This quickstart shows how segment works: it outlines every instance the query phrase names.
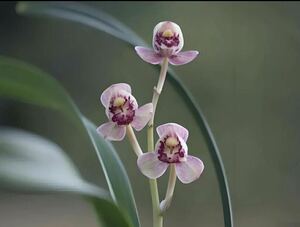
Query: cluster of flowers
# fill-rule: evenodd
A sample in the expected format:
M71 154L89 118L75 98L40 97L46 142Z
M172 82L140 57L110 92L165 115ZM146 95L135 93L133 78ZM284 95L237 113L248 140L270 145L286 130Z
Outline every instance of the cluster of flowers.
M198 158L188 154L188 148L186 143L188 138L189 133L187 129L180 125L175 123L169 123L158 126L156 129L159 138L155 146L155 150L151 152L142 153L138 155L137 164L141 172L150 179L155 179L163 175L169 165L174 165L178 179L183 183L189 183L199 178L204 168L203 162ZM105 111L109 121L98 127L97 132L108 140L117 141L123 140L126 134L126 127L131 126L137 131L142 130L147 124L153 116L153 103L149 103L139 107L135 98L132 94L130 85L123 83L110 85L101 95L101 104L105 107ZM135 47L137 54L145 61L152 64L161 64L165 58L171 65L183 65L193 60L198 55L198 51L187 51L181 52L184 42L182 32L179 26L173 22L165 21L156 25L153 32L153 49L142 47Z

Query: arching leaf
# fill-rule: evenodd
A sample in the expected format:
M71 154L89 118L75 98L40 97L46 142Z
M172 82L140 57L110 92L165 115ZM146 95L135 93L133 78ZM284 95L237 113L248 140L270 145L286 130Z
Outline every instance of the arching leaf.
M73 193L84 196L94 202L97 212L101 219L102 224L107 227L114 226L118 226L129 227L130 225L124 215L111 199L108 192L83 180L74 165L61 149L59 146L37 135L20 130L9 128L0 128L0 188L16 192L32 192L43 193L47 192L56 193Z
M87 120L80 112L70 97L60 84L52 77L38 69L37 68L13 59L4 57L0 57L0 95L21 101L46 107L58 110L67 116L73 122L85 130L89 138L92 143L101 163L112 198L124 213L126 217L132 226L137 227L139 226L139 220L131 186L125 169L112 145L101 137L95 135L96 130L94 129L97 127Z

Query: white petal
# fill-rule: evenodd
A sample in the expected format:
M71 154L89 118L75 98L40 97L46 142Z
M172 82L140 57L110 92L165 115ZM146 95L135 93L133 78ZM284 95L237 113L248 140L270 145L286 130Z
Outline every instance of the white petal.
M198 51L183 51L185 52L180 52L175 55L170 56L169 59L170 64L175 65L183 65L188 63L192 61L196 58L199 53Z
M151 64L155 64L154 65L162 63L163 57L161 56L152 49L147 48L138 46L134 48L141 59L142 58L145 61Z
M120 126L113 122L107 122L109 123L105 123L98 127L97 130L98 134L102 135L105 139L115 141L120 141L124 139L126 133L126 129L125 126Z
M156 129L159 136L160 137L162 137L167 134L172 134L174 133L181 137L184 141L186 141L188 137L189 133L187 129L180 125L175 123L166 123L168 124L164 124L157 127Z
M178 136L179 141L182 147L182 148L184 151L185 156L183 157L187 157L188 153L188 147L185 140L182 139L181 136Z
M110 104L109 103L110 99L113 94L117 91L119 91L123 90L131 94L131 89L130 85L129 85L125 83L117 83L119 84L114 84L109 87L103 91L100 98L101 102L105 108L106 107Z
M158 158L158 154L155 152L147 152L149 153L145 153L138 157L137 164L141 172L146 176L151 179L155 179L161 176L167 169L169 164L161 161Z
M180 181L185 184L190 183L199 178L202 172L203 172L204 166L203 162L199 159L193 156L187 156L186 161L184 162L176 163L175 166L177 176Z
M153 104L151 103L147 104L146 104L139 108L135 111L135 115L133 120L131 124L132 126L133 127L138 131L142 130L144 128L151 118L153 113Z

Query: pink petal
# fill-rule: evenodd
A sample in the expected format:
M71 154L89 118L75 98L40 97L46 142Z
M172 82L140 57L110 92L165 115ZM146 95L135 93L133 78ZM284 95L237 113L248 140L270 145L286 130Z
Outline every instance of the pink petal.
M186 51L184 52L180 52L176 55L169 57L169 60L170 64L175 65L181 65L186 64L190 62L196 58L199 53L198 51Z
M140 155L137 161L137 164L141 172L146 176L151 179L155 179L161 176L165 172L168 167L169 164L161 161L158 158L158 154L155 152L150 152Z
M203 162L199 159L193 156L187 156L187 157L185 162L176 163L175 166L177 176L181 182L185 184L190 183L199 178L204 168L204 166Z
M126 129L125 126L118 126L116 123L112 122L107 122L109 123L105 123L98 127L97 130L98 134L102 135L105 139L115 141L120 141L124 139L126 133Z
M146 104L139 108L135 111L135 116L131 124L132 126L133 127L138 131L142 130L146 125L149 121L152 116L153 112L153 104L151 103L147 104Z
M161 56L152 49L138 46L134 48L135 49L138 55L145 61L151 64L160 64L164 58Z
M178 124L174 123L168 123L161 125L156 128L157 132L160 138L167 134L171 134L175 133L179 136L186 142L187 139L189 134L188 130L182 126Z
M105 108L106 107L107 107L109 103L110 99L114 92L123 90L131 94L131 89L130 85L129 85L125 83L117 83L119 84L114 84L109 87L103 91L100 98L101 102Z

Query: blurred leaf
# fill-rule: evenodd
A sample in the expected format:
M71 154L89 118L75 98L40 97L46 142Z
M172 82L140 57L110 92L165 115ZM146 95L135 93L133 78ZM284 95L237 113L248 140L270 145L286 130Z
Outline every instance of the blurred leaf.
M11 59L4 57L0 56L0 96L4 96L12 98L33 104L58 110L63 112L69 118L78 124L78 113L74 112L76 108L62 87L57 83L55 79L35 67L32 67L20 61L15 61Z
M19 2L16 7L17 12L21 14L29 12L34 15L41 16L49 16L75 21L84 25L86 25L105 32L119 39L126 41L127 43L134 44L139 43L139 45L143 45L144 41L140 38L130 29L128 29L121 23L113 17L100 10L95 10L94 8L74 2L72 4L61 2Z
M118 157L111 154L116 154L115 150L111 143L107 143L104 139L98 139L99 135L96 131L96 128L94 124L90 122L87 118L83 118L84 123L89 132L95 147L102 149L101 152L97 152L97 154L102 166L104 166L103 170L105 175L114 176L114 179L109 181L108 185L111 192L111 196L121 204L125 204L127 208L128 207L132 207L131 202L128 198L128 190L123 190L123 186L122 184L126 185L129 180L127 177L119 173L126 172L121 162ZM136 214L134 209L126 210L133 218ZM117 194L113 193L117 187L119 189ZM115 164L117 161L118 165Z
M57 18L61 18L87 25L98 30L103 31L134 46L140 45L147 46L144 41L129 28L111 16L109 16L103 12L87 6L76 4L57 3L57 2L49 4L29 2L20 2L17 6L17 12L21 14L30 15L51 16ZM212 132L206 119L195 99L181 80L172 69L169 69L167 78L181 95L194 117L206 140L218 179L219 187L221 194L224 218L224 223L226 227L232 227L233 225L232 209L229 188L224 166L218 146ZM103 26L103 24L110 26L110 30Z
M34 67L19 61L4 57L0 57L0 96L4 96L25 102L59 110L72 120L76 125L83 126L87 133L93 145L101 163L112 198L126 215L132 226L139 227L139 221L131 186L125 169L112 145L101 137L96 134L96 126L84 118L69 96L56 80L47 74Z
M53 192L74 193L85 196L96 204L97 213L101 215L101 220L104 225L108 227L113 226L121 226L128 227L130 226L122 213L114 203L110 200L108 192L98 187L84 181L79 174L76 168L71 161L57 145L39 136L20 130L8 128L0 128L0 188L2 189L25 192Z

